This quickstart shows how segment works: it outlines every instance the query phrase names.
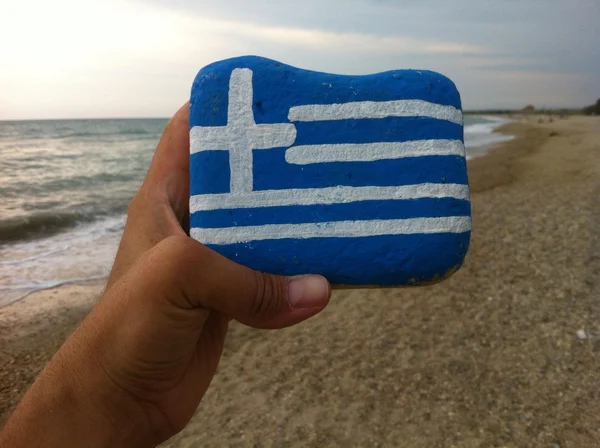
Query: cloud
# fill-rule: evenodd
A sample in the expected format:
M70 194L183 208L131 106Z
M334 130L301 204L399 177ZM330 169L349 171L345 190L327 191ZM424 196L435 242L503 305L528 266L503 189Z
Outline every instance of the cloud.
M482 49L477 45L448 41L438 41L399 36L381 36L369 34L353 33L342 33L304 28L299 28L252 24L243 22L201 19L196 19L193 23L194 27L201 27L204 32L210 31L215 39L235 39L247 42L248 38L258 44L270 45L275 42L281 46L286 46L290 49L297 48L325 53L333 53L341 51L351 51L357 53L384 53L389 55L406 54L466 54L481 53Z
M297 2L274 0L231 0L224 2L213 0L33 0L7 3L0 18L0 40L3 44L3 63L0 72L0 118L94 116L167 116L188 98L192 80L201 67L217 60L247 54L257 54L307 69L348 74L364 74L403 68L436 70L452 78L458 85L466 108L501 107L522 107L523 103L569 106L591 103L600 93L600 21L600 4L595 0L564 2L557 0L505 1L501 2L457 0L304 0Z

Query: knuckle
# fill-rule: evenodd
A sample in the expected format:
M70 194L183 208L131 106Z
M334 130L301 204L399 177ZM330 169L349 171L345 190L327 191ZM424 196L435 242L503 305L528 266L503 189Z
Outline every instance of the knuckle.
M165 254L169 259L183 262L187 262L191 254L190 240L187 236L174 235L170 236L163 240L162 245L164 246Z
M183 236L170 236L161 241L152 249L146 253L145 263L148 269L148 281L165 288L169 289L173 292L186 283L190 270L189 250Z
M196 279L204 269L205 266L211 262L210 252L200 243L185 235L172 235L160 242L162 260L160 260L161 266L169 266L166 270L174 277L179 280L189 280L192 284L195 277Z
M268 319L276 316L282 307L283 301L283 289L282 282L275 276L267 274L262 272L254 271L255 291L250 310L251 315L258 319Z

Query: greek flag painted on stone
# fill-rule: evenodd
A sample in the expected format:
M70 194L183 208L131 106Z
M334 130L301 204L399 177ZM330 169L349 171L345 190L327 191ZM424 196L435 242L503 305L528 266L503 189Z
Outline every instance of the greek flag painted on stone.
M463 119L459 94L452 81L434 72L405 70L362 76L345 76L306 71L260 57L242 57L214 63L200 71L192 88L190 116L190 235L230 259L257 270L286 275L321 274L337 285L414 285L437 282L451 275L461 266L469 244L471 226L469 193L463 137Z

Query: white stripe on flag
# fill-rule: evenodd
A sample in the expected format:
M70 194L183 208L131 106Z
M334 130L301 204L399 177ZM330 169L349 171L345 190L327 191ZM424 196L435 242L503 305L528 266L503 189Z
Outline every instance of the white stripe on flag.
M425 117L444 120L463 125L463 115L461 110L451 106L436 104L421 100L397 100L395 101L377 102L371 101L330 104L317 104L292 107L289 112L288 119L292 122L305 122L353 119L378 119L390 117Z
M275 224L256 226L221 228L191 228L191 237L205 244L222 245L264 240L285 239L333 238L362 237L372 236L447 233L463 233L471 230L471 218L466 216L459 217L421 218L386 220L350 221L292 224Z
M204 151L213 151L218 150L231 151L232 147L241 143L252 149L268 149L282 147L288 147L294 144L296 137L296 130L294 124L264 124L248 126L247 128L231 126L215 127L193 127L190 131L190 154L193 154Z
M465 150L463 142L459 140L443 140L418 140L402 142L385 142L361 144L338 144L294 146L288 149L285 154L285 161L292 164L303 165L317 163L342 162L365 162L388 159L395 159L411 157L434 156L445 156L452 155L465 157Z
M423 184L379 187L375 186L355 187L341 186L322 188L255 191L233 195L229 193L196 195L190 198L190 213L222 209L255 208L282 206L305 205L349 203L371 200L400 200L430 198L452 198L460 200L469 200L469 185L425 183Z

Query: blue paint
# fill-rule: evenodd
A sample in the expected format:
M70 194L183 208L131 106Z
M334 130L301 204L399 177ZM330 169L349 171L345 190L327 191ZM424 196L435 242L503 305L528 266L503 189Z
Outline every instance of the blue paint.
M326 164L296 165L285 163L285 149L275 149L266 151L254 151L254 189L259 190L326 187L339 185L348 186L390 186L411 185L421 183L448 183L467 184L467 177L464 158L456 156L437 156L399 159L368 162L334 162ZM424 164L429 165L427 170L423 169Z
M257 124L274 124L289 123L288 116L291 107L313 104L330 104L363 101L421 100L461 109L460 95L451 81L442 75L428 71L400 70L365 76L344 76L301 70L278 62L256 57L242 57L214 63L200 71L191 90L190 126L226 126L227 120L230 75L235 68L247 68L253 71L253 118ZM334 284L395 286L420 284L441 280L461 266L469 245L470 232L460 233L369 236L357 238L323 238L264 240L241 244L209 245L212 249L237 262L258 270L286 275L317 273L324 275ZM337 162L296 165L285 162L286 148L252 150L254 191L353 186L397 186L427 183L468 185L466 160L459 156L429 156L367 162ZM219 228L262 225L419 218L470 216L470 202L448 198L439 199L428 198L413 200L377 200L342 204L213 210L193 213L190 218L191 228ZM351 143L399 142L430 139L463 140L463 126L449 121L422 117L392 117L380 119L361 119L293 123L297 134L294 146ZM190 195L230 193L229 147L190 155Z
M318 273L324 275L332 284L353 285L377 285L384 286L409 285L441 280L449 271L460 268L469 245L469 233L461 234L443 234L380 236L359 238L319 238L303 240L286 239L258 241L246 244L237 244L217 246L208 246L229 258L254 269L266 272L276 272L283 275L300 275L306 273ZM448 260L456 262L449 265ZM368 247L368 251L360 250Z
M297 131L296 145L305 145L339 143L403 142L413 140L436 139L442 139L463 140L463 126L451 122L420 117L403 117L399 118L372 119L333 121L309 122L301 122L295 123Z
M232 224L236 226L252 226L270 224L288 224L373 219L399 219L425 217L439 217L442 210L449 216L470 216L470 202L451 198L436 199L432 198L427 199L395 201L384 200L380 201L368 201L340 204L300 206L283 206L264 208L232 209L213 210L197 212L191 215L190 222L191 227L208 228L217 228L228 227Z
M194 154L190 157L190 195L204 194L229 193L230 184L229 153L226 151L216 151L207 151Z

